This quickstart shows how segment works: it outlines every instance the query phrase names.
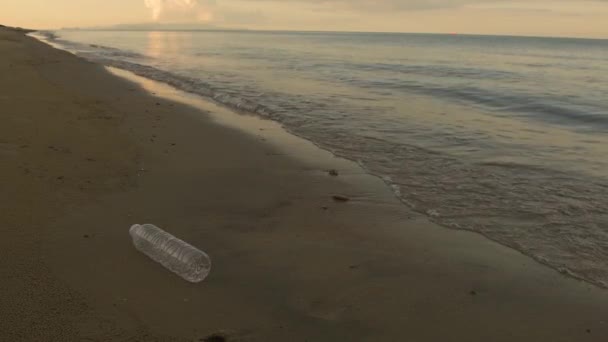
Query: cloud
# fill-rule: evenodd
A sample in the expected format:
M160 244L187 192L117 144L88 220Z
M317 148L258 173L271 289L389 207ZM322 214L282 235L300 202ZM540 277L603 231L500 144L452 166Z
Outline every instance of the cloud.
M152 16L155 21L168 22L183 22L187 21L191 22L196 21L209 21L213 19L213 9L216 5L216 0L144 0L145 6L150 9Z
M502 0L245 0L246 2L255 3L289 3L313 6L314 7L321 7L339 9L347 9L380 11L434 9L445 8L452 8L461 7L470 4L501 1Z
M607 34L601 17L608 14L608 0L144 0L155 21L170 23L210 22L218 27L265 29L375 31L440 32L453 31L477 33L524 34L556 34L557 30L563 35L579 35L587 31L597 36ZM585 22L574 17L589 18Z
M594 3L604 4L608 3L608 0L241 0L241 2L256 4L262 4L266 3L304 5L312 7L341 10L349 10L378 12L447 9L462 8L472 6L496 7L499 8L507 4L515 3L538 6L550 11L555 5L559 6L568 5L579 7ZM219 0L228 3L232 0Z

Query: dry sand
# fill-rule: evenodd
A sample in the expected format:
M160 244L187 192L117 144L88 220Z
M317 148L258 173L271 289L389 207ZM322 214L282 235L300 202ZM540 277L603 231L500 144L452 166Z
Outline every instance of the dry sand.
M401 205L379 179L364 174L355 164L333 157L296 138L290 138L275 125L248 117L249 132L216 122L224 110L199 100L200 106L181 104L149 93L143 87L156 87L158 95L177 96L167 88L150 82L138 84L114 76L107 70L6 28L0 31L0 341L203 341L212 334L222 334L229 341L605 341L608 334L608 292L561 275L515 252L474 234L440 228ZM201 284L189 284L134 250L127 230L133 223L154 223L210 253L214 263L210 277ZM344 204L331 199L336 193L352 199ZM324 170L338 168L340 177L332 177ZM254 124L265 130L255 133Z

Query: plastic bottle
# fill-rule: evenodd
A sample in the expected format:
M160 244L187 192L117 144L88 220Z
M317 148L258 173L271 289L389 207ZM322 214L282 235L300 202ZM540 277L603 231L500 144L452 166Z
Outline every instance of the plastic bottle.
M131 226L129 232L133 240L134 245L138 250L165 267L190 282L195 283L203 281L209 274L211 267L211 260L206 253L179 239L151 224L136 225Z

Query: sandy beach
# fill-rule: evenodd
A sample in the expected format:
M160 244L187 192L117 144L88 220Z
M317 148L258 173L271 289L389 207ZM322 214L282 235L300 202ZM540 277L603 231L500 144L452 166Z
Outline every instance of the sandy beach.
M477 234L439 227L400 203L381 180L365 173L357 164L339 158L285 132L275 124L233 113L201 99L194 99L162 85L127 75L121 78L103 68L10 29L0 27L0 232L0 341L546 341L604 341L608 333L608 292L561 274ZM153 223L209 253L214 263L209 277L199 285L186 282L134 250L127 230L135 223ZM335 201L335 195L348 197L348 202ZM327 171L338 170L337 178Z

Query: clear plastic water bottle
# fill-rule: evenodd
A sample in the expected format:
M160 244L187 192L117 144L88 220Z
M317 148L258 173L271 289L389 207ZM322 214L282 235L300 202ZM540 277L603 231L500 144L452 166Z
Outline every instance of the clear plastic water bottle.
M141 252L145 254L171 271L177 274L189 282L196 283L203 281L209 274L211 267L211 260L206 253L179 239L151 224L136 225L131 226L129 232L133 240L134 246Z

